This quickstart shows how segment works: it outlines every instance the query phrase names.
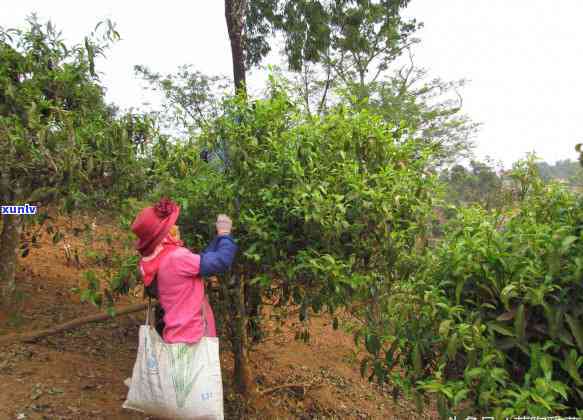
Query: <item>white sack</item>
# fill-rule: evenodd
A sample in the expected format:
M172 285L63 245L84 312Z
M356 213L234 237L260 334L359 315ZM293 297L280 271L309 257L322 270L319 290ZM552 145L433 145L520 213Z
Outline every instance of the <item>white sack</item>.
M219 353L219 342L217 337L203 337L198 343L192 344L173 343L175 344L166 344L151 325L142 325L139 332L139 345L137 357L134 367L127 399L123 405L124 408L141 411L147 414L170 419L224 419L223 402L223 393Z

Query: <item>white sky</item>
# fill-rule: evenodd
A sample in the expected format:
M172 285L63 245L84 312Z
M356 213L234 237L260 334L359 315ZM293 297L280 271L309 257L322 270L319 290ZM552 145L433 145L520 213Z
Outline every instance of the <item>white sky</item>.
M464 78L471 80L462 92L465 112L484 125L476 139L478 157L490 156L507 166L532 150L549 162L567 158L575 159L574 145L583 141L583 82L583 0L413 0L405 13L425 23L425 27L418 35L423 42L415 49L415 63L431 70L429 74L448 80ZM122 107L138 107L149 98L133 75L133 64L144 64L158 72L173 72L179 64L192 64L203 73L231 75L231 59L222 0L190 1L122 1L104 0L88 3L59 0L21 0L16 2L4 0L0 5L0 26L7 27L21 26L28 14L35 10L42 19L51 19L70 41L80 42L102 18L111 18L117 25L122 39L97 66L104 74L102 79L108 90L108 98ZM263 75L256 72L249 82L258 81Z

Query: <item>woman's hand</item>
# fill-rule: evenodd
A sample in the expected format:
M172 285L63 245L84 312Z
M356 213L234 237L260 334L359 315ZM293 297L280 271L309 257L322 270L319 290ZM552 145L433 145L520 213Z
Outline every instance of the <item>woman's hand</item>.
M228 216L224 214L219 214L221 215L218 215L216 223L217 235L221 236L222 235L228 235L231 233L232 225L232 221Z

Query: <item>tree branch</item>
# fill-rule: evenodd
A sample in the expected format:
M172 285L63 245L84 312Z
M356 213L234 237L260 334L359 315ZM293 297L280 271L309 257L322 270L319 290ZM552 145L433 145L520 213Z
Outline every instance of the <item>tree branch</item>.
M147 304L143 303L144 304L136 304L117 309L113 317L105 313L98 314L79 318L73 320L47 329L21 334L12 334L0 337L0 345L6 345L21 342L29 343L44 337L73 329L86 324L96 322L106 321L122 315L141 311L146 309Z
M329 90L331 83L331 69L332 65L328 62L326 65L327 71L327 76L323 94L320 103L318 107L318 115L321 115L323 111L326 102L328 90Z

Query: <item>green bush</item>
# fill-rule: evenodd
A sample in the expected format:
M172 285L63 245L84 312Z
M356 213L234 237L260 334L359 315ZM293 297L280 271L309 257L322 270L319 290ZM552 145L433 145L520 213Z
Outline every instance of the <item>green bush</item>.
M441 415L480 412L486 415L508 416L525 414L536 415L580 415L583 404L582 366L583 362L583 205L577 197L557 185L545 185L533 175L532 163L524 163L515 168L514 177L519 183L522 199L508 212L488 212L478 207L462 209L447 228L443 240L434 251L426 255L422 269L409 281L399 284L390 300L388 319L393 331L386 341L392 344L386 352L383 368L389 372L396 364L404 370L392 373L393 382L416 393L427 392L437 394Z
M418 240L431 228L433 197L437 187L435 175L424 173L431 150L404 135L406 127L396 127L365 111L358 112L338 107L322 118L309 118L301 113L275 82L270 98L250 102L236 98L225 103L223 115L202 131L195 154L204 146L216 156L207 165L201 162L191 165L189 176L165 181L159 192L177 198L183 206L181 221L183 234L188 243L199 249L211 237L213 220L220 211L234 216L235 233L241 248L235 269L243 276L252 295L264 293L276 294L281 304L292 302L300 307L300 317L305 320L309 309L333 311L340 306L350 307L354 302L372 300L374 311L370 323L382 329L381 311L375 302L388 293L392 283L414 271Z

